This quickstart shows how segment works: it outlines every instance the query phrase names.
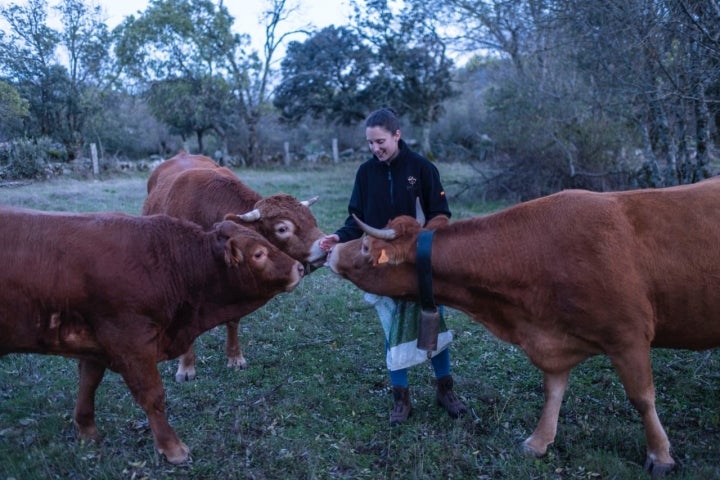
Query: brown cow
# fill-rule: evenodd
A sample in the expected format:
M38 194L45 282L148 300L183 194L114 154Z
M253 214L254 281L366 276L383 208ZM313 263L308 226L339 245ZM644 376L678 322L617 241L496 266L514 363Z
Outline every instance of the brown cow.
M156 447L172 464L188 460L189 450L168 423L165 412L165 394L157 366L159 361L177 357L189 347L197 336L219 324L254 311L277 294L295 288L304 274L302 265L282 252L257 233L230 221L219 223L208 232L191 222L163 215L141 217L107 213L79 214L52 213L0 207L0 356L13 352L61 355L79 359L79 394L74 413L74 421L82 438L98 439L94 416L94 396L107 368L119 373L148 418Z
M527 454L542 456L555 438L560 407L572 367L591 356L607 354L618 374L628 397L642 418L647 442L646 469L658 477L674 467L669 441L656 413L650 347L702 350L720 346L720 179L710 179L696 184L662 189L607 193L567 191L514 206L494 214L455 222L435 231L431 256L434 294L437 303L462 310L501 339L520 346L544 375L545 404L536 430L522 443ZM387 229L364 229L371 236L335 246L327 261L332 270L370 293L417 300L416 245L420 227L411 217L399 217L389 222Z
M229 169L219 166L211 158L182 152L159 165L153 172L148 181L148 196L143 207L143 215L162 213L191 220L207 228L226 217L256 230L286 253L305 264L308 273L324 264L326 255L318 246L319 239L324 235L319 229L316 220L308 207L317 199L301 202L289 195L279 194L264 198L246 185ZM229 368L247 368L247 362L242 353L238 339L238 318L227 323L226 350ZM192 345L188 351L181 356L175 378L180 382L194 379L196 374L194 349Z

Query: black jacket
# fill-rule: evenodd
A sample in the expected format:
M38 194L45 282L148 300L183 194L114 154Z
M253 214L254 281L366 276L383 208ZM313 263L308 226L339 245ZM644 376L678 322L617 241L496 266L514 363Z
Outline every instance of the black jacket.
M375 228L384 228L391 219L401 215L416 216L415 208L416 198L420 198L426 221L438 215L451 216L445 192L441 183L438 170L429 160L410 150L404 141L400 139L398 156L388 164L381 162L374 156L360 165L356 174L355 181L348 207L349 215L344 226L335 232L339 237L341 243L361 237L363 233L352 217L353 212L364 222Z

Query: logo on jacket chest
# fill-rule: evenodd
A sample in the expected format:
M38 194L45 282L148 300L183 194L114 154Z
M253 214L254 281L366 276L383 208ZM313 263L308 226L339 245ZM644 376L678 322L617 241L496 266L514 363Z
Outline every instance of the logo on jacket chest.
M411 175L407 177L407 190L410 191L414 190L418 179Z

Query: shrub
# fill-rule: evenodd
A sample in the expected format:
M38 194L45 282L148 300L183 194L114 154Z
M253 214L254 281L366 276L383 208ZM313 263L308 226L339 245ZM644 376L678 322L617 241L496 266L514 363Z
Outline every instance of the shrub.
M48 137L42 137L38 139L24 139L16 140L6 143L0 151L0 164L4 165L4 176L10 179L33 179L44 178L46 175L46 167L49 157L56 158L59 150L55 144Z

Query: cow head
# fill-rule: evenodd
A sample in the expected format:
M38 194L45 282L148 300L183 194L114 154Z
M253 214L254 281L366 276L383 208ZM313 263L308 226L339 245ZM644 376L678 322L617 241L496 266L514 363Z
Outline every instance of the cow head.
M257 288L259 293L271 296L280 292L293 290L299 283L304 273L304 267L296 260L292 258L270 243L261 235L255 231L230 221L223 221L214 226L217 250L216 256L226 264L230 281L236 283L242 290L255 295L251 287Z
M362 290L381 295L399 297L417 292L417 275L415 267L417 237L420 231L420 225L414 217L400 216L390 221L385 229L376 229L356 220L366 234L363 238L337 244L328 256L327 264L333 272L352 282Z
M374 265L384 264L397 265L408 261L414 263L417 238L421 227L416 219L406 216L400 216L390 221L385 229L376 229L364 223L353 214L356 221L367 236L363 237L361 252L367 255L367 259Z
M262 199L257 202L254 209L248 212L240 214L227 214L225 218L253 228L264 236L272 243L289 255L305 264L308 273L320 267L325 263L326 253L319 248L319 241L325 235L319 229L315 218L309 208L319 197L315 197L306 201L299 201L288 194L276 194Z

